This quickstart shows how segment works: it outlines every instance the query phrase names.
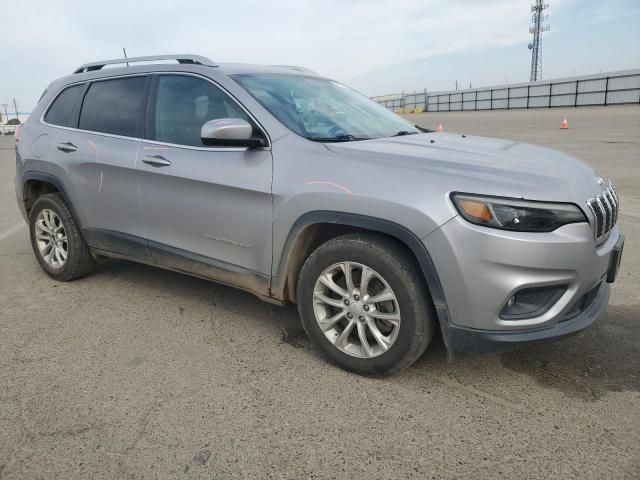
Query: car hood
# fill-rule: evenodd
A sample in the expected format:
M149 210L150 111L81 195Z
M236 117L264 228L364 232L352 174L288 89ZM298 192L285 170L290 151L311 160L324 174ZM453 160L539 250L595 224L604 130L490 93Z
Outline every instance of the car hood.
M599 193L602 188L596 181L596 175L591 167L561 152L537 146L506 140L446 133L427 133L370 140L327 144L329 149L340 155L390 168L389 178L403 174L398 170L425 171L430 175L424 179L431 185L437 184L449 191L464 191L482 194L506 196L536 200L568 202L584 205L585 201Z

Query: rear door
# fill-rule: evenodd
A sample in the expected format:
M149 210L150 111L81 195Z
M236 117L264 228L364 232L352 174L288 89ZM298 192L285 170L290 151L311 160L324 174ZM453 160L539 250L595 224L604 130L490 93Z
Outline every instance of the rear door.
M70 128L60 129L55 143L53 164L67 180L74 209L78 214L86 241L90 246L145 259L149 257L145 236L136 166L137 157L141 145L149 77L144 75L98 80L85 85L81 108L74 113Z
M154 77L139 170L142 203L148 242L153 260L166 266L194 273L262 293L267 294L271 266L272 214L271 188L272 160L270 149L251 149L234 147L214 148L205 146L200 139L201 126L209 120L219 118L241 118L258 125L228 93L208 79L188 74L160 74Z

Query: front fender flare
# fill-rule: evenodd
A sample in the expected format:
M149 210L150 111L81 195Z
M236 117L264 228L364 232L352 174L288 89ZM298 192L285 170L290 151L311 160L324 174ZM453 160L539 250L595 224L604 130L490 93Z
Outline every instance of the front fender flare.
M449 323L449 315L445 295L432 259L424 243L412 232L400 224L387 220L371 216L333 211L310 211L297 219L288 234L276 273L272 279L271 286L271 296L277 296L277 292L284 292L286 287L288 267L291 253L301 232L310 225L325 223L348 226L385 234L395 238L407 246L418 260L429 289L436 312L440 323Z

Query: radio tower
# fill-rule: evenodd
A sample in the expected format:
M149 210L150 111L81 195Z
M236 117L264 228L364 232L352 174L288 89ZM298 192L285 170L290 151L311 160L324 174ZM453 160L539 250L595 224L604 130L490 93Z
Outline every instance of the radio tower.
M543 11L549 7L548 3L543 3L543 0L536 0L534 4L531 6L532 18L532 24L529 29L529 31L533 36L533 42L528 44L528 48L532 51L531 68L530 81L536 81L541 79L542 67L542 55L541 36L544 31L549 31L550 27L548 24L544 25L542 24L548 20L548 15L543 14Z

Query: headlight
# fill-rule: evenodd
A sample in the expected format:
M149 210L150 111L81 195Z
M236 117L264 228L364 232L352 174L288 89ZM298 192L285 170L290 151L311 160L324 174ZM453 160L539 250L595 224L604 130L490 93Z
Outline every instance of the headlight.
M550 232L565 224L576 223L587 221L583 212L575 204L561 203L549 203L497 197L488 197L454 192L451 196L453 202L461 216L473 224L494 228L506 230L532 232Z

